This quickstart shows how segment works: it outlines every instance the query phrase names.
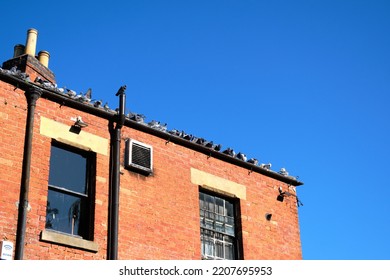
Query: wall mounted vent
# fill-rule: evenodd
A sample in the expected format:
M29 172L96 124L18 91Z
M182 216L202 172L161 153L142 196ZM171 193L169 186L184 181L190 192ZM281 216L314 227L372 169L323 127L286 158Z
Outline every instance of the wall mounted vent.
M125 168L141 173L145 175L150 175L153 170L153 150L152 146L142 143L132 139L128 139L126 140L125 163Z

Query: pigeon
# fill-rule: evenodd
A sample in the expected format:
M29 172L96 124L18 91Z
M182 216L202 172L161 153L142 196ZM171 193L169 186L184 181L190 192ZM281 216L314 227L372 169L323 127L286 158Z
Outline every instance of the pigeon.
M102 103L102 101L101 100L97 100L93 102L93 106L97 108L100 108Z
M206 140L202 138L198 138L196 141L197 144L204 145L205 141Z
M181 132L180 131L176 129L171 129L173 130L167 131L171 134L177 136L181 136Z
M88 89L86 94L81 93L76 96L75 99L81 102L89 103L91 100L91 89Z
M149 126L153 128L159 128L160 126L160 122L153 120L147 124L149 125Z
M167 125L166 123L162 125L159 121L152 120L150 123L148 123L149 126L155 129L165 132L167 131Z
M13 66L10 70L4 70L3 68L1 72L7 73L17 77L21 79L29 82L30 80L30 78L28 74L17 69L17 66Z
M228 148L221 153L223 153L233 157L236 155L233 149L229 148Z
M38 76L34 81L36 83L38 83L42 85L43 87L48 88L54 88L58 87L54 84L47 80L43 80L42 78Z
M67 91L67 95L70 97L72 97L72 98L76 96L77 94L74 90L68 89L64 89Z
M260 167L262 167L262 168L270 170L272 165L271 163L266 164L262 163L261 165L260 163Z
M213 148L214 144L213 145L213 141L210 141L204 144L205 146L205 147L209 148Z
M16 65L12 67L9 71L10 74L14 75L20 73L21 71L17 69L17 66Z
M130 112L129 112L127 116L128 116L128 118L137 122L142 123L143 123L145 118L147 118L144 115L136 113Z
M220 151L222 147L222 145L220 144L216 144L218 145L214 145L213 148L215 151Z
M88 88L87 92L85 94L85 98L89 99L90 101L92 98L92 89L90 88Z
M187 140L190 140L194 137L190 134L188 134L183 131L181 137Z
M63 94L65 92L65 88L58 88L58 87L54 90L57 91L59 93Z
M278 173L284 176L288 176L289 174L285 168L281 168L279 172Z
M125 93L127 86L125 85L123 86L121 86L116 94L116 96L118 96Z
M162 125L161 124L159 130L165 132L167 132L167 123L166 123Z
M255 165L258 165L258 160L254 158L250 158L252 159L247 160L247 162Z
M247 159L246 155L240 152L236 155L236 159L237 158L241 160L246 161Z

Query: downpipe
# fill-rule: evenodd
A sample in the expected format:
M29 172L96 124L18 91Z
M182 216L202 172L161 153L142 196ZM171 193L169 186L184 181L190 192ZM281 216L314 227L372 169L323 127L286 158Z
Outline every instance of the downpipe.
M125 120L125 94L126 86L122 86L117 92L116 96L119 96L119 111L117 117L116 125L114 129L112 122L110 125L111 145L111 159L110 164L111 166L110 171L111 175L109 195L109 221L107 252L107 260L118 260L118 239L119 217L119 200L120 178L120 168L121 130L124 124Z
M22 171L20 193L18 208L18 214L15 251L15 260L23 260L25 240L26 228L27 215L29 204L30 171L31 163L32 145L33 133L34 121L34 117L36 105L37 100L41 97L42 93L40 89L33 87L24 92L27 100L27 114L24 147L22 167Z

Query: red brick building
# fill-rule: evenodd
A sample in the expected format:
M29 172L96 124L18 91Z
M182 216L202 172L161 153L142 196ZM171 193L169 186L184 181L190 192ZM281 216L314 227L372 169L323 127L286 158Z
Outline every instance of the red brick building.
M302 259L297 207L299 203L295 188L303 183L296 178L270 168L203 139L168 129L158 123L146 123L139 114L124 114L125 86L118 90L119 111L112 110L90 100L88 95L81 95L57 86L54 75L48 68L48 52L35 53L37 32L31 28L28 32L26 46L16 45L14 57L3 63L0 72L0 205L0 239L13 242L13 259L273 259Z

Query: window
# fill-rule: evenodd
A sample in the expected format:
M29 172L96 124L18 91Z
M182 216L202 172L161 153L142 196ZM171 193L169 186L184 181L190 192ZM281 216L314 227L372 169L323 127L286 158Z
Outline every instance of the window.
M201 191L199 194L200 212L201 249L202 257L204 259L238 259L238 245L237 230L238 222L236 218L236 210L235 209L238 203L233 200L213 195L213 194Z
M95 165L96 157L94 153L80 150L53 142L51 149L48 194L46 217L46 229L52 230L89 240L93 239L93 206Z

